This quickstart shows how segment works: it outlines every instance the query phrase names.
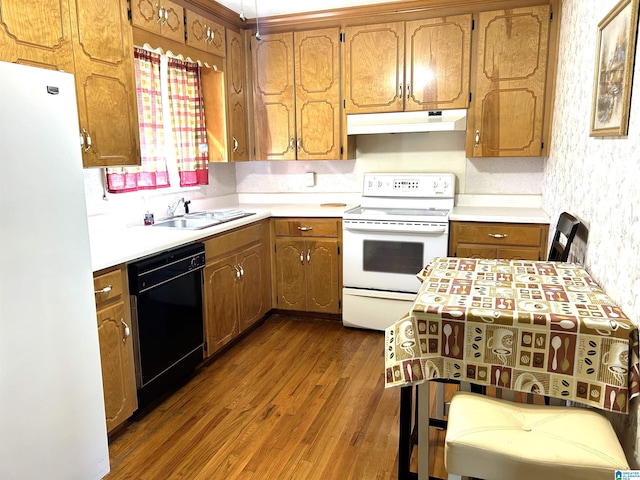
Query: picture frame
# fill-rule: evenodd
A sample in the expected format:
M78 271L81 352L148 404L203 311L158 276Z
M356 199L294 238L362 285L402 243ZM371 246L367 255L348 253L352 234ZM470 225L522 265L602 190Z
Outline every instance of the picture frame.
M627 136L628 130L630 105L638 20L638 6L639 0L621 0L605 17L598 25L596 57L590 130L590 136Z

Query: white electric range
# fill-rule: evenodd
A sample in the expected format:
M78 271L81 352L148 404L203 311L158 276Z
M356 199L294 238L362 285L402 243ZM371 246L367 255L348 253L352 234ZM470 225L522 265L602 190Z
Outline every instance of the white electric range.
M410 309L420 285L417 274L435 257L448 255L449 214L454 205L455 177L452 173L370 173L364 175L361 205L345 212L343 220L343 322L345 326L382 330L394 322Z

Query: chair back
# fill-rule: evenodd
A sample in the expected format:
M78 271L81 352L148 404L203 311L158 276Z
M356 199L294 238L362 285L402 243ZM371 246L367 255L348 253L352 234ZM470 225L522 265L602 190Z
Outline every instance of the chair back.
M569 255L571 245L581 222L573 216L566 212L563 212L559 217L558 223L556 229L549 252L548 260L566 262ZM565 242L561 242L561 236L564 236Z

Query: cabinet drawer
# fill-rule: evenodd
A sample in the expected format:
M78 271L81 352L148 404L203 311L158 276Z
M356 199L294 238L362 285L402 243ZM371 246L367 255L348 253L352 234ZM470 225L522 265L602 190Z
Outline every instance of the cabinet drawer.
M492 245L512 245L537 247L543 244L543 226L536 224L517 224L495 223L452 222L452 236L456 239L457 243L468 243Z
M122 270L118 269L110 272L95 276L94 277L94 287L96 304L99 305L110 300L121 296L123 293Z
M211 259L237 251L246 246L260 242L263 238L263 232L266 232L265 222L261 221L239 229L235 231L218 235L205 241L205 253L207 261Z
M340 219L332 218L292 218L290 219L276 219L274 222L274 231L275 235L280 236L321 237L338 237L341 225Z

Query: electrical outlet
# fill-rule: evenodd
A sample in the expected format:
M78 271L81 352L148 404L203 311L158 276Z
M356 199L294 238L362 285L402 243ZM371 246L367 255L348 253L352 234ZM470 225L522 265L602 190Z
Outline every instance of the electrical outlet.
M305 186L308 187L314 187L315 185L315 172L307 172L304 174L305 180Z

